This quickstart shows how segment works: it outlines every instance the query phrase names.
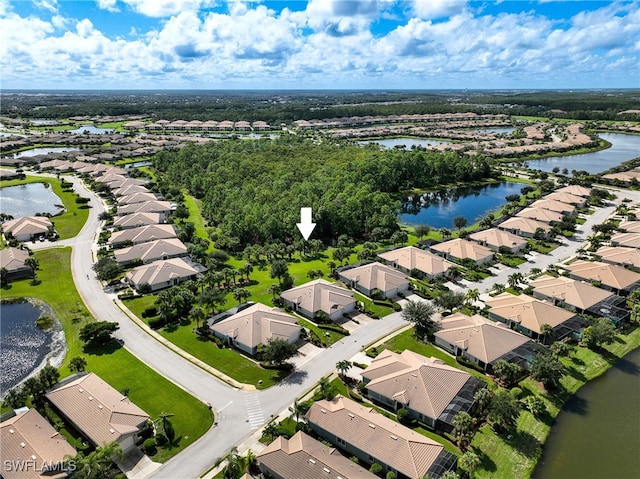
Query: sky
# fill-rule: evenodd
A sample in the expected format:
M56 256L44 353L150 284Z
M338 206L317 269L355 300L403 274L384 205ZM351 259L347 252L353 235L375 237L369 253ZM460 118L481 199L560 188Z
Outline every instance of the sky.
M195 0L0 0L0 89L10 89L466 89L539 89L640 88L640 0L616 2L588 1L342 0L251 1Z

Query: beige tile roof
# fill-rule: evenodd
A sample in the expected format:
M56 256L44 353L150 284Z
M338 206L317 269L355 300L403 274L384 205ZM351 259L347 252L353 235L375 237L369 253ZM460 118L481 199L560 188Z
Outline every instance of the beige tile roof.
M640 233L640 221L622 221L618 226L619 229L623 230L628 233Z
M270 339L281 339L288 340L295 332L299 332L301 327L297 325L297 318L283 312L277 308L269 307L260 303L256 303L252 306L237 313L232 316L212 325L211 329L232 338L236 341L252 349L261 344L267 344Z
M276 439L261 452L257 456L258 462L284 479L376 479L376 476L357 464L343 456L334 448L328 447L299 430L289 441L281 436Z
M570 185L557 189L556 192L570 194L572 195L586 197L590 197L591 189L582 186L576 185Z
M29 257L29 253L25 250L17 248L10 247L0 250L0 268L6 268L8 272L15 271L19 269L25 268L24 261Z
M543 198L534 202L530 206L533 208L541 208L561 213L570 212L576 208L574 206L557 200Z
M452 267L456 265L430 252L411 246L393 250L380 254L379 257L390 263L394 263L403 268L410 271L416 269L432 276L446 273Z
M123 180L114 180L108 184L109 188L113 190L120 189L130 186L143 186L146 184L144 181L134 178L128 178L128 177Z
M469 236L473 241L484 242L488 245L498 250L502 246L510 248L520 248L527 245L527 241L520 237L509 232L501 230L497 228L493 228L480 231L474 233Z
M562 192L556 192L548 194L544 197L549 200L554 200L569 204L582 204L586 202L586 199L581 196L571 194Z
M491 363L531 340L527 337L510 329L501 323L492 321L479 315L470 317L461 313L457 313L441 320L438 324L441 329L434 335L447 343L456 345L472 356L486 363Z
M613 235L610 240L613 245L635 248L640 248L640 233L630 232L632 233L617 233Z
M127 248L119 249L114 251L115 258L117 262L122 263L132 261L139 259L146 263L159 259L186 255L187 251L187 247L177 238L169 238L137 244Z
M471 259L475 261L481 261L493 257L493 251L486 247L480 245L474 242L457 238L431 246L433 250L448 254L459 259Z
M137 267L126 273L126 278L132 283L137 286L148 284L152 286L165 283L174 279L182 280L199 273L196 269L181 258L172 258L174 259L161 260L145 265Z
M603 284L618 289L624 289L640 281L640 274L627 269L621 266L596 261L592 262L580 260L565 266L572 274L583 279L591 281L598 281Z
M637 268L640 268L640 250L636 248L622 247L621 246L615 247L609 247L605 246L600 248L594 253L599 256L604 261L624 265L631 265Z
M149 419L149 415L112 387L95 374L90 373L54 389L46 394L47 399L85 435L96 445L100 445L106 442L117 441L123 436L137 431Z
M553 222L558 222L562 221L563 214L558 213L547 209L541 208L534 208L530 207L524 209L515 215L518 217L528 218L542 222L550 223Z
M52 224L48 217L40 216L32 216L28 217L23 217L12 220L5 221L1 226L4 233L12 233L16 238L24 235L35 235L45 233L47 233Z
M298 303L299 307L312 312L322 311L328 314L334 313L336 309L342 309L350 305L355 302L353 295L350 291L340 287L321 278L290 289L281 294L282 298L293 303Z
M145 186L141 185L129 185L121 188L113 189L112 192L116 197L129 195L137 193L146 193L151 191Z
M379 461L386 464L409 477L414 478L421 478L429 469L444 450L443 446L432 440L407 428L378 413L372 408L368 408L342 396L338 395L332 401L322 400L315 402L309 410L306 416L308 420L328 432L342 438L348 443L367 453Z
M159 213L133 213L133 214L116 217L113 222L114 227L130 229L130 228L146 226L154 224L160 224L163 216Z
M406 276L395 269L380 263L375 262L340 272L340 275L352 281L357 281L359 285L369 290L378 289L384 292L394 289L402 287L408 284L409 282Z
M126 176L121 174L113 173L105 173L107 174L102 174L102 175L95 178L95 181L99 183L107 184L107 185L113 182L118 181L123 181L128 179L130 178Z
M498 225L499 228L514 230L523 232L531 235L535 234L538 227L545 231L545 233L551 231L551 226L547 223L537 221L533 219L515 216L507 219Z
M66 474L45 475L35 468L41 469L45 464L55 464L63 462L66 456L75 456L77 452L66 440L64 436L59 433L34 408L0 423L0 441L2 453L2 461L15 461L15 465L22 460L27 464L32 464L32 467L18 471L2 466L2 477L6 479L33 479L66 477Z
M409 404L412 409L436 420L456 396L471 376L467 373L451 366L434 357L428 358L407 349L400 354L385 350L374 359L369 367L362 372L362 377L371 380L367 384L367 388L387 398L397 400L402 403Z
M167 212L171 210L171 203L167 201L150 200L145 202L130 204L129 205L119 206L117 212L118 215L130 214L140 212Z
M153 201L157 200L157 196L150 192L139 192L128 195L124 196L119 196L117 201L118 205L125 205L130 204L141 203L149 201Z
M522 295L516 296L509 293L503 293L484 302L490 307L490 312L504 319L516 322L529 330L541 334L540 328L543 324L547 324L554 328L575 316L573 313L526 295Z
M610 292L596 287L590 284L574 280L563 276L557 277L544 275L528 283L533 287L535 292L547 297L561 300L565 303L579 308L585 310L614 295Z
M142 243L159 239L167 239L176 237L176 232L174 226L170 224L153 224L114 232L108 241L111 244L116 244L130 241L135 244Z

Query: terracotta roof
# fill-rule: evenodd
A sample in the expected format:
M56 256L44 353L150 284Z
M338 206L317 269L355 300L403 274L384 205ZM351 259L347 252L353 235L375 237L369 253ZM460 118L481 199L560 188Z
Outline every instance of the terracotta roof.
M446 273L452 267L456 265L446 260L441 257L429 252L412 246L409 246L382 253L379 257L390 263L394 263L403 268L410 271L416 269L432 276Z
M146 213L143 212L139 213L135 213L114 218L113 226L120 228L125 228L130 229L130 228L146 226L154 224L161 224L162 215L159 213Z
M357 281L359 285L369 290L378 289L384 292L401 287L408 284L409 282L406 276L395 269L380 263L375 262L340 272L341 276L353 281Z
M488 364L498 359L531 340L527 337L510 329L501 323L492 321L479 315L470 317L460 313L456 313L441 320L438 325L441 329L435 333L435 336L450 344L455 345L466 351L470 355Z
M588 188L577 185L570 185L557 189L556 192L562 193L566 193L577 196L588 197L590 196L591 190Z
M120 263L127 262L139 259L146 263L159 259L186 255L187 251L187 247L177 238L168 238L137 244L127 248L119 249L114 251L116 261Z
M628 233L640 233L640 221L622 221L618 226L619 229L623 230Z
M534 291L549 298L558 299L568 304L579 308L585 310L612 296L611 292L598 288L590 284L578 281L565 277L556 277L544 275L528 283L533 287Z
M181 280L189 277L198 274L198 270L181 258L174 258L172 259L156 261L149 264L137 267L126 273L126 278L132 283L137 286L148 284L152 286L169 282L174 279Z
M620 247L622 246L614 247L609 247L605 246L598 249L595 254L601 257L602 261L614 263L623 265L628 264L640 269L640 250L636 248Z
M315 402L308 411L306 416L309 421L331 434L343 439L348 443L411 478L421 478L444 451L444 447L438 443L378 413L372 408L368 408L338 394L332 401L322 400Z
M149 419L149 415L112 387L95 374L89 373L65 384L59 386L46 394L47 399L87 437L96 445L101 445L106 442L117 441L123 436L137 431Z
M563 214L543 208L534 208L530 207L524 209L515 215L518 217L528 218L543 222L549 223L554 222L558 222L562 221Z
M533 208L541 208L561 213L574 211L575 207L574 206L557 200L543 198L534 202L530 206Z
M299 307L312 312L322 311L328 314L332 314L335 310L344 308L355 302L353 295L350 291L340 287L321 278L290 289L281 294L282 298L293 303L298 303Z
M174 226L170 224L153 224L114 232L108 241L111 244L116 244L128 241L134 242L134 244L147 242L160 239L176 238L176 232Z
M541 222L533 219L515 216L507 219L498 225L499 228L501 228L519 231L533 235L536 231L538 227L545 231L545 233L551 231L551 226L547 223Z
M124 196L133 194L138 193L146 193L151 191L145 186L141 185L130 185L119 188L113 189L112 190L113 195L117 197L120 196Z
M627 269L623 267L606 263L596 261L592 262L580 260L565 266L572 274L583 279L591 281L598 281L603 284L618 289L624 289L637 283L640 282L640 274Z
M48 217L40 216L31 216L29 217L23 217L12 220L5 221L1 226L4 233L11 233L16 237L26 235L35 235L43 233L47 233L52 224Z
M136 192L138 193L133 193L129 195L124 196L120 196L117 200L118 205L122 205L140 203L157 200L158 199L156 195L150 192Z
M489 312L507 320L517 322L525 328L538 334L542 333L540 329L543 324L547 324L554 328L575 316L575 314L560 308L526 295L521 295L517 296L505 292L490 299L484 302L491 308Z
M622 246L634 248L640 248L640 233L633 232L629 233L617 233L613 235L610 240L612 244L618 246Z
M343 456L334 448L328 447L299 430L289 441L280 435L257 456L258 462L283 479L376 479L376 476L357 464Z
M554 200L569 204L582 204L586 202L586 199L581 196L575 195L569 193L559 192L555 192L549 194L544 197L549 200Z
M29 253L25 250L10 247L0 250L0 268L6 268L8 272L14 271L20 269L25 268L25 260L29 257Z
M362 377L369 380L366 388L386 398L394 399L406 405L410 403L410 408L436 420L441 415L471 377L468 373L447 365L443 361L433 357L428 358L407 349L399 354L386 349L374 359L368 368L362 372Z
M171 203L167 201L150 200L145 202L130 204L129 205L119 206L117 212L118 215L130 214L140 212L167 212L171 210Z
M78 453L66 440L64 436L59 433L34 409L30 409L0 423L0 442L2 446L2 461L14 461L15 465L21 462L32 465L32 467L19 470L2 467L2 477L6 479L28 479L59 478L66 477L66 473L52 474L41 474L40 469L46 464L51 465L62 463L66 456L74 456Z
M489 246L498 249L503 246L508 248L523 247L527 245L527 241L520 237L509 232L501 230L497 228L492 228L490 229L484 230L470 234L469 238L475 241L484 242Z
M297 318L283 312L278 309L257 303L252 306L237 313L211 326L213 330L232 338L236 341L252 349L261 344L267 344L270 339L281 339L288 340L294 332L301 330L297 323Z
M432 250L448 254L459 259L471 259L475 261L478 261L493 257L493 252L489 249L474 242L458 238L430 246Z

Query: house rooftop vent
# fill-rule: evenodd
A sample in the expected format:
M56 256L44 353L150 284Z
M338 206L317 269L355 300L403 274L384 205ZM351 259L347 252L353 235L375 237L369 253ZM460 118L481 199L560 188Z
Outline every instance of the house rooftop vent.
M373 429L375 429L376 426L374 424L370 423L369 422L369 427Z

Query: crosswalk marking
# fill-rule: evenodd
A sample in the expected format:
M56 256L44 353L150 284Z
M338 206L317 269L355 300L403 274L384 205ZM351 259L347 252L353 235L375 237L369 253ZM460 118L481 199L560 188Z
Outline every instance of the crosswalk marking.
M263 413L258 394L247 394L244 398L247 409L247 413L248 421L250 425L251 429L257 429L264 424L264 418Z

